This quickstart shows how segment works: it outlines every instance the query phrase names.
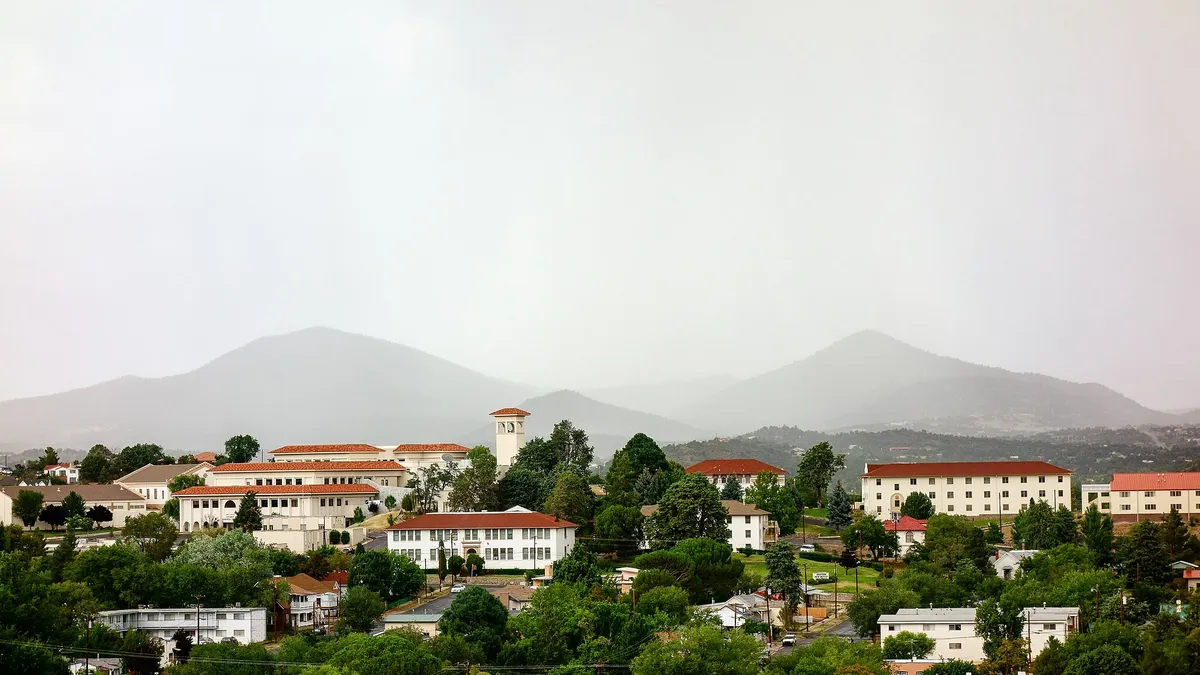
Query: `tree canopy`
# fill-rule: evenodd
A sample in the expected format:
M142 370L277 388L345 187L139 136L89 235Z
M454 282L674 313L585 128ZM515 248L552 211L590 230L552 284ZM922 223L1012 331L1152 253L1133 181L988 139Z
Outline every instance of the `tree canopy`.
M231 463L243 463L253 461L260 451L260 444L255 438L249 435L239 435L229 438L224 445L224 454Z
M728 513L721 501L717 488L704 477L697 474L688 474L669 487L659 503L656 510L645 522L645 531L652 548L666 548L681 540L699 537L706 537L723 542L728 540L731 534L728 524Z
M796 477L801 484L815 493L818 503L822 503L826 488L836 473L845 467L845 454L835 454L830 443L823 441L814 445L803 453L798 464Z

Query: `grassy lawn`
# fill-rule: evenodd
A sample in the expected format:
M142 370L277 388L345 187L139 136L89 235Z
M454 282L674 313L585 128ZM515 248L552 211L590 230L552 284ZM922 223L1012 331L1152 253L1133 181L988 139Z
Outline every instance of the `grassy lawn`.
M804 515L807 517L811 516L812 517L826 518L828 515L828 510L824 508L804 508Z
M854 592L854 585L855 573L854 569L847 571L833 563L827 563L798 558L797 562L801 567L802 571L807 573L806 583L829 592L833 591L834 584L830 582L822 582L813 583L811 576L814 572L826 572L832 576L837 575L838 579L837 586L839 591ZM765 576L767 572L763 555L757 555L746 556L735 552L733 558L742 560L747 570L759 573ZM858 569L859 586L860 590L874 589L879 573L873 569L863 567Z

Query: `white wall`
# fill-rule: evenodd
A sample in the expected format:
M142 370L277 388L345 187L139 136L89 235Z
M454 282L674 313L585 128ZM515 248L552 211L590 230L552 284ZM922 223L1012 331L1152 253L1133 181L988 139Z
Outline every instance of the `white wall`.
M865 512L887 519L892 511L899 511L895 500L902 504L912 492L933 493L932 501L936 513L972 516L1016 515L1032 499L1045 501L1055 507L1060 504L1070 507L1071 491L1069 476L1049 475L1031 475L1027 476L995 476L947 477L935 476L888 478L861 478L861 487Z
M501 528L472 528L478 532L477 539L466 540L467 533L462 529L452 530L453 538L445 539L446 556L459 555L465 558L468 550L472 550L485 559L487 568L523 568L532 569L548 562L554 562L566 556L575 544L574 528L548 528L549 538L523 538L523 528L503 528L506 532L511 529L513 539L486 538L487 529ZM437 566L438 540L432 539L430 530L387 530L387 544L390 551L406 555L426 568L431 569ZM532 552L527 554L525 549L534 549L536 544L537 549L548 549L549 558L534 558ZM488 549L503 549L506 556L510 548L512 557L487 557ZM413 533L420 538L402 539L403 533Z
M936 648L927 658L954 659L973 661L982 660L985 656L982 637L976 636L974 623L968 621L951 623L943 622L939 617L920 618L912 623L880 620L881 640L904 631L924 634L934 639ZM954 648L958 644L962 648Z
M168 640L176 630L183 629L195 635L197 624L196 610L192 608L153 608L104 611L99 613L98 620L123 633L136 629L146 632L157 638ZM202 608L199 619L200 638L217 642L226 637L232 637L242 644L265 641L266 635L268 609L264 608L245 608L227 607L223 608Z

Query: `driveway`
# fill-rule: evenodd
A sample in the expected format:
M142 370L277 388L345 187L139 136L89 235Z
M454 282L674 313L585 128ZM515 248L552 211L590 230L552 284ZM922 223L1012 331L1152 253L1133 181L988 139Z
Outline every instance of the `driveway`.
M364 550L386 550L387 546L387 532L379 532L371 535L363 542Z
M433 599L414 608L404 612L398 613L399 615L418 614L434 614L446 612L456 596L456 594L447 594L447 595Z

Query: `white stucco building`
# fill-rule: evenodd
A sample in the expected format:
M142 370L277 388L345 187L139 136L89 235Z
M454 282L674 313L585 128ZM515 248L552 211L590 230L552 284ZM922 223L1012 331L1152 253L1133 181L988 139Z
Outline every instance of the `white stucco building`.
M80 483L80 466L68 463L66 464L53 464L44 466L43 473L49 476L59 478L64 480L69 484Z
M265 641L267 637L268 609L259 607L201 607L198 618L196 607L182 608L148 608L102 611L96 616L98 621L123 634L134 629L142 631L165 642L170 642L173 634L181 629L189 633L194 644L205 642L219 642L226 638L232 638L241 644Z
M776 485L788 474L785 470L754 459L734 458L736 459L712 459L702 461L686 468L685 472L702 475L719 487L732 480L738 482L743 490L753 485L759 473L765 472L774 475Z
M985 658L983 638L975 631L976 608L906 608L879 618L881 641L902 631L925 634L935 641L935 648L928 659L958 659L977 662ZM1051 636L1062 642L1079 627L1079 609L1075 607L1035 607L1022 610L1025 621L1023 633L1030 640L1031 652L1034 658L1043 650Z
M899 512L910 493L923 492L931 499L936 513L953 515L978 516L1015 515L1033 499L1046 502L1055 508L1059 505L1070 506L1071 471L1040 461L997 461L993 462L947 462L868 464L864 473L860 475L864 511L885 519Z
M992 565L995 570L998 577L1006 580L1014 578L1019 571L1021 562L1038 554L1041 551L1035 550L1010 550L1008 551L998 551L993 558Z
M97 505L105 506L112 514L112 520L101 525L105 527L123 527L129 517L144 515L148 508L146 500L140 495L118 485L112 484L74 484L72 485L16 486L0 487L0 525L23 524L21 520L13 514L13 501L21 491L33 491L41 494L43 498L43 506L51 504L60 504L73 491L85 500L85 510ZM50 525L40 520L34 525L38 529L51 529Z
M390 461L402 464L411 472L427 465L464 460L471 449L459 444L447 443L403 444L395 445L373 445L359 444L346 444L293 445L280 447L267 453L277 462L349 462Z
M230 463L214 467L209 474L208 484L218 486L288 486L373 483L378 486L391 487L403 487L407 485L407 471L405 466L395 460L340 460L336 461L282 461L259 463Z
M427 569L436 569L439 541L445 546L446 556L477 554L484 558L489 568L537 568L565 557L575 545L576 524L519 507L499 512L437 513L424 514L388 527L387 547L390 551L406 556Z
M117 479L113 482L141 495L148 504L160 507L171 497L168 483L178 475L196 475L204 478L212 467L209 463L197 463L195 464L148 464Z
M1084 509L1095 502L1100 511L1111 515L1114 521L1126 522L1147 519L1162 519L1173 507L1187 520L1200 516L1200 472L1160 472L1156 473L1114 473L1110 484L1088 484L1081 487Z
M771 514L752 504L747 504L734 500L721 500L729 515L727 521L731 534L728 542L735 550L748 547L758 551L764 550L778 540L778 525L769 518ZM658 505L643 505L640 510L644 517L649 518L657 511ZM643 542L642 548L649 548L649 542Z
M925 538L927 521L902 514L898 519L894 518L884 521L885 531L896 533L899 544L899 556L904 557L914 544L923 544Z
M181 531L187 532L208 526L231 528L241 499L249 492L255 492L263 518L262 530L314 530L343 529L353 517L356 508L362 508L365 515L369 515L368 504L378 498L379 490L365 483L295 485L246 485L200 486L186 489L174 494L179 498Z
M1030 607L1023 611L1026 622L1025 636L1029 641L1031 653L1035 658L1045 649L1050 638L1054 637L1061 643L1065 643L1070 635L1080 629L1080 609L1076 607Z

